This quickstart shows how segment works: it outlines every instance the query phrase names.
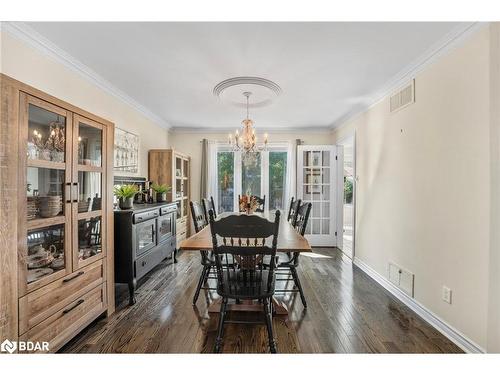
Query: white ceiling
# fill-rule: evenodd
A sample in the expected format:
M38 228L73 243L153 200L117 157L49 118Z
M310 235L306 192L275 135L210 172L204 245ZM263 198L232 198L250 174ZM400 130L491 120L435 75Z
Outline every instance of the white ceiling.
M284 92L269 107L251 109L250 116L260 128L289 128L330 127L356 108L366 104L384 87L416 62L436 51L450 40L450 36L470 25L461 23L133 23L66 23L44 22L27 25L175 128L235 128L245 116L244 109L226 105L212 95L214 85L225 79L238 76L255 76L269 79L279 84Z

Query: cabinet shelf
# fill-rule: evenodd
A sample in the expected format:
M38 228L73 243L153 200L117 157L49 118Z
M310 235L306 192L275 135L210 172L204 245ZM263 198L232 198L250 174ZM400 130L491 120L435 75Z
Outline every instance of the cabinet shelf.
M27 229L30 230L37 229L54 225L65 223L66 219L64 215L59 215L54 217L48 218L39 218L27 221Z
M53 169L65 170L66 168L66 164L62 162L57 162L45 160L32 159L28 159L27 164L28 167L42 168Z

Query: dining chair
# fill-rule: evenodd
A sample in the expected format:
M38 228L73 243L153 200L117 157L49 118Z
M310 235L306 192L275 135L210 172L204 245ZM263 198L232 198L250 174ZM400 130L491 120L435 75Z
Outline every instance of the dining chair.
M265 209L265 205L266 195L263 196L263 198L256 196L252 195L251 197L255 198L258 203L258 208L256 208L255 212L259 212L263 213ZM240 194L239 196L238 194L238 202L240 202L241 198ZM245 210L241 210L241 208L240 207L240 212L245 212Z
M291 200L287 218L287 221L292 223L293 224L295 220L298 209L300 207L301 203L301 199L295 200L294 201L294 197L292 197Z
M213 196L212 197L211 195L210 200L206 198L202 198L202 201L204 213L206 218L207 218L207 223L208 221L209 216L208 213L211 208L214 212L214 217L217 218L217 211L215 208L215 206Z
M286 269L287 273L278 273L278 275L287 275L291 274L296 289L281 289L275 291L281 293L292 292L294 293L299 292L300 296L304 308L307 308L307 303L300 280L298 275L297 268L299 265L299 257L300 253L296 252L289 254L279 254L279 259L285 258L285 261L278 263L278 269ZM297 211L293 226L300 235L304 236L307 226L310 214L312 203L305 203L300 205ZM287 281L290 279L277 279L277 281Z
M207 283L210 276L211 271L215 265L211 251L201 250L200 252L201 258L201 264L203 268L193 297L193 305L195 305L199 296L201 289L215 289L208 287L202 287ZM204 213L203 207L200 203L191 201L190 204L191 211L191 215L193 219L194 228L196 233L200 231L208 225L207 218Z
M269 345L271 353L277 353L276 344L274 338L272 322L272 299L275 287L275 261L279 228L280 210L276 211L274 223L262 217L253 215L233 215L222 218L216 221L211 209L209 213L214 256L217 274L217 292L222 298L216 339L215 343L214 352L220 352L222 342L224 325L226 321L227 304L229 299L244 300L257 300L263 303L265 319L268 335ZM264 257L270 258L270 267L264 267ZM237 323L228 320L227 323Z

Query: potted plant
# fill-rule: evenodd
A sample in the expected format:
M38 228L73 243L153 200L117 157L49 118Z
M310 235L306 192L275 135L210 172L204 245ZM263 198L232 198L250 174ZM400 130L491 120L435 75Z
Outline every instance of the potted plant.
M139 190L136 185L122 185L114 188L114 194L119 200L119 205L120 209L131 209L133 205L134 196Z
M156 199L156 200L158 203L167 201L166 200L166 193L170 191L171 187L165 184L160 185L158 184L154 184L151 186L154 191L155 191Z

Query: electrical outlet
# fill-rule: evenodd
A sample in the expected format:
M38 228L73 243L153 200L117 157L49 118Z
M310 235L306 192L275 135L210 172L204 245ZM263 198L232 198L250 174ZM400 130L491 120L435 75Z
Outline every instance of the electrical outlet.
M442 300L447 303L450 304L452 303L452 292L450 288L446 286L443 286L442 289Z

